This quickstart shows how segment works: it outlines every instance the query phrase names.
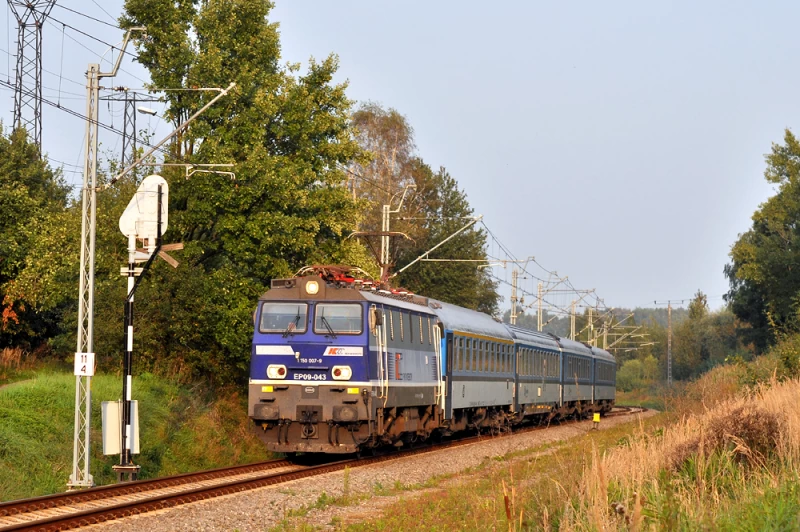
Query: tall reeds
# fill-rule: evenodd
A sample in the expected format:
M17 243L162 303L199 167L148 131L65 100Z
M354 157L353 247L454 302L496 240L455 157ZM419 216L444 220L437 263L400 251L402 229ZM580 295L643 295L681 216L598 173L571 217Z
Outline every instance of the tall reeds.
M777 487L798 478L797 465L800 461L800 380L771 380L735 396L719 400L712 386L707 389L704 410L688 414L662 430L648 433L642 429L635 432L624 445L615 447L601 455L594 447L591 458L584 467L580 492L572 501L573 511L563 515L561 527L567 529L615 530L620 529L639 530L643 527L716 526L717 521L729 518L725 513L742 500L758 500L769 486Z

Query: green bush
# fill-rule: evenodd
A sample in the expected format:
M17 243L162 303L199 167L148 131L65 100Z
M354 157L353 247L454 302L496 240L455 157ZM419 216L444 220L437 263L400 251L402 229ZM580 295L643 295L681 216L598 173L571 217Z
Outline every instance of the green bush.
M218 396L205 393L200 387L183 387L146 373L133 379L133 398L139 401L139 417L141 454L134 457L134 462L142 467L140 478L150 478L229 465L259 461L268 457L263 446L251 431L243 399L236 392ZM72 466L75 383L73 374L42 373L29 380L18 382L0 390L0 500L17 499L64 491ZM92 426L90 471L99 486L116 481L112 466L118 462L118 456L102 456L101 402L117 400L121 395L121 377L102 375L92 378Z

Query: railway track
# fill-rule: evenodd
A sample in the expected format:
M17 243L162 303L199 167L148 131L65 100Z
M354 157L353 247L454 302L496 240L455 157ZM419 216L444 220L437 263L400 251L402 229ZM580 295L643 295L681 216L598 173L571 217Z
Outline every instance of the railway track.
M287 482L350 468L366 466L382 462L401 459L424 453L485 441L487 435L474 435L451 441L409 449L378 456L363 457L318 464L310 463L305 464L282 459L161 478L97 487L85 490L51 495L30 499L0 503L0 531L35 530L67 530L91 525L142 513L160 510L188 503ZM607 417L636 414L647 410L639 407L616 407ZM514 434L546 429L547 425L534 425L515 430ZM578 422L582 420L574 420L561 423Z

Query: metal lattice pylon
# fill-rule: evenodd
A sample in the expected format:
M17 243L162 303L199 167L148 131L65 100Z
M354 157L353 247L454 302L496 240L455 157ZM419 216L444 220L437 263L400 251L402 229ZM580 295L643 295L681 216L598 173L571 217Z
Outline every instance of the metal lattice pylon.
M80 262L78 323L76 355L93 353L94 266L95 260L96 209L98 129L98 101L99 81L101 76L99 64L90 64L87 71L86 154L82 192L82 216ZM93 478L90 472L91 385L91 376L76 375L76 390L73 465L68 484L69 489L87 488L94 485Z
M55 4L55 0L8 0L8 4L18 21L18 33L16 63L14 128L25 127L37 146L41 147L42 124L41 120L42 82L42 30L44 22Z
M123 169L136 161L137 140L136 119L136 106L137 100L135 92L130 97L125 93L125 101L123 127L122 149L121 160Z

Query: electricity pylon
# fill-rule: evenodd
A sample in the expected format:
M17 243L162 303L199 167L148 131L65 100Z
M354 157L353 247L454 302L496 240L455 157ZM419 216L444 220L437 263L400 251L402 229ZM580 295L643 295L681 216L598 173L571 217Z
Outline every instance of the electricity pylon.
M41 114L42 88L42 30L44 22L55 4L55 0L8 0L8 4L18 22L18 31L16 65L14 119L14 128L25 127L28 133L41 152L41 137L42 133Z

